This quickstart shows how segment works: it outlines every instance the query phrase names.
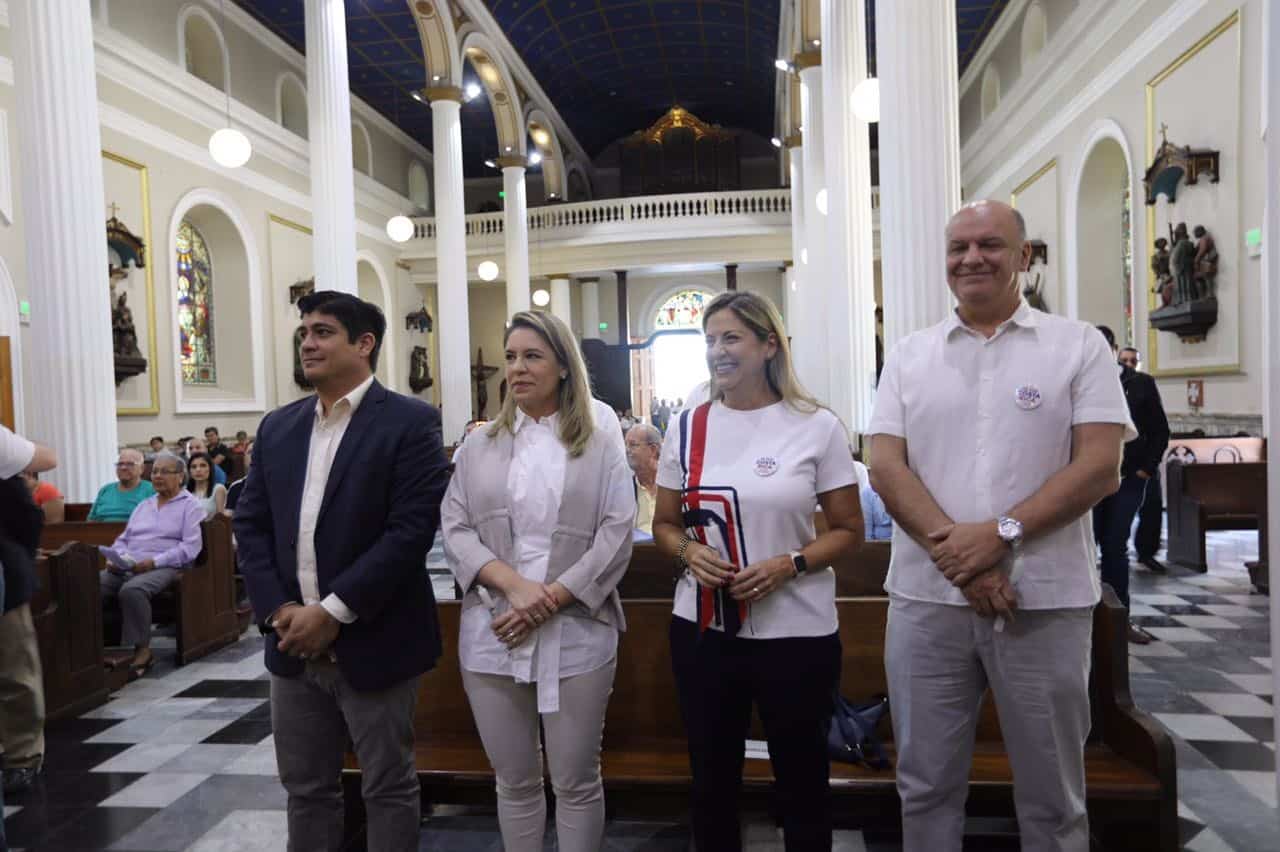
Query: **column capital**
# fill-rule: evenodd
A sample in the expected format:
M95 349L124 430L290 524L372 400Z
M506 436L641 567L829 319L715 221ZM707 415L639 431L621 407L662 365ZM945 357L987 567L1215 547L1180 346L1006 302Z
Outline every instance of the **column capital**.
M549 280L572 280L571 274L558 272L554 273L544 273L544 275L539 277L544 277Z
M811 50L798 53L793 57L792 64L798 73L809 68L818 67L822 64L822 55L821 50Z
M450 101L458 103L460 106L463 101L464 94L461 88L456 86L438 86L434 87L427 87L422 90L422 94L428 101L433 103L439 101Z
M599 280L599 276L580 276L577 280L582 284L598 284L600 279Z
M509 155L505 156L494 158L494 162L500 169L513 168L526 168L528 163L527 158L522 155Z

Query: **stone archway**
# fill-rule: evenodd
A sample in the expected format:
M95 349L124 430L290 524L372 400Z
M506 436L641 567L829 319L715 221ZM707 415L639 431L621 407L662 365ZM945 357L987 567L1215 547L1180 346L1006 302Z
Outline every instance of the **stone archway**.
M1094 133L1079 163L1075 178L1067 190L1073 194L1068 209L1067 226L1073 236L1068 245L1068 303L1070 315L1090 323L1108 325L1113 329L1120 345L1132 344L1135 338L1134 207L1132 166L1124 138L1107 125Z

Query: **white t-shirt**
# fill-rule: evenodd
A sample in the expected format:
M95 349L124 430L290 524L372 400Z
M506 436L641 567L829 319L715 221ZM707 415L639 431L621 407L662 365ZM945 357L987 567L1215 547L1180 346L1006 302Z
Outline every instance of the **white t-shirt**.
M800 549L816 538L813 518L818 494L855 484L856 478L847 433L838 418L826 409L804 414L781 402L755 410L737 411L717 401L709 405L700 466L696 454L698 409L682 411L670 424L660 459L657 485L685 494L687 511L690 497L696 501L705 540L721 557L742 567ZM737 636L756 639L825 636L838 630L834 573L823 567L784 583L770 595L748 607ZM674 614L689 621L698 621L699 596L697 582L687 570L676 587ZM722 619L712 619L711 627L722 630ZM691 492L691 479L699 487Z
M35 444L0 424L0 479L8 479L20 473L30 465L35 455Z

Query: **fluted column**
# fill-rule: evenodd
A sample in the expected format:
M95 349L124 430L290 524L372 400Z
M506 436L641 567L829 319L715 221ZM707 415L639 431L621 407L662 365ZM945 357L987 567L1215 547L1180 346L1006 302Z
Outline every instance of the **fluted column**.
M526 170L524 157L502 157L496 163L502 168L504 189L504 239L506 262L506 289L508 317L530 308L529 246L527 212Z
M70 502L91 502L102 483L111 480L118 437L105 232L104 187L90 8L80 0L14 0L9 5L18 114L16 124L22 159L21 208L33 326L23 355L33 383L26 394L27 437L56 449L60 466L50 475ZM148 369L159 369L154 352Z
M943 320L951 308L951 296L944 282L946 222L960 205L956 8L954 0L918 0L912 3L876 0L877 69L880 78L881 104L879 176L881 191L880 225L886 349L909 333Z
M1266 336L1265 363L1273 366L1264 372L1267 376L1265 417L1265 433L1274 440L1280 421L1280 371L1274 366L1280 358L1280 298L1277 294L1280 287L1280 5L1273 0L1268 5L1263 35L1264 53L1261 86L1265 96L1265 167L1262 173L1266 182L1265 229L1263 240L1263 287L1266 320L1263 324ZM1269 565L1271 594L1270 603L1271 637L1280 636L1280 595L1275 594L1280 585L1280 470L1274 463L1268 467L1268 553L1259 554ZM1280 696L1280 668L1272 664L1274 695ZM1273 702L1274 731L1280 734L1280 702ZM1276 790L1280 796L1280 756L1276 758Z
M563 321L568 327L572 328L571 311L570 277L566 274L549 275L551 300L550 305L551 313Z
M853 114L850 94L867 75L865 4L843 0L821 0L823 62L822 67L824 91L846 93L844 97L831 97L824 104L825 164L828 192L827 241L827 269L828 297L824 304L828 330L827 349L831 372L829 403L852 431L862 433L870 419L875 377L874 260L869 134L868 125Z
M804 177L803 188L807 261L800 282L799 296L805 303L800 314L806 319L799 334L806 349L800 379L810 393L826 404L831 399L830 380L832 363L826 347L828 331L825 306L829 295L827 231L826 224L828 201L825 153L823 74L816 52L796 57L801 76L802 120L805 149L803 163Z
M599 288L598 277L580 279L582 318L582 339L600 338L599 325Z
M427 89L432 111L433 141L433 163L435 184L437 279L440 346L439 380L441 384L441 397L444 441L447 445L461 440L465 425L472 417L472 390L469 333L468 289L462 149L460 111L462 92L454 87Z
M354 177L351 129L351 110L348 72L345 9L343 0L306 0L305 13L308 123L311 189L312 249L316 289L330 289L358 295L356 272Z
M788 153L791 195L792 251L792 265L787 280L787 289L784 301L787 306L784 317L792 342L793 355L798 375L806 371L804 365L809 355L809 347L798 338L803 323L804 305L799 296L808 255L805 238L804 176L803 161L804 153L801 136L797 134L788 139Z

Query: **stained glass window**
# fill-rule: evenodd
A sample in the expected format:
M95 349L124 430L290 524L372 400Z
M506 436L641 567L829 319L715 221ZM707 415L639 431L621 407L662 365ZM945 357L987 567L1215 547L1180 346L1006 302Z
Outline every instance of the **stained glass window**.
M177 298L178 329L183 383L189 385L212 385L217 383L214 341L213 275L207 244L198 230L185 219L180 225L177 237L177 271L178 275Z
M655 328L659 330L672 329L701 328L704 309L709 295L693 289L679 292L666 301L659 310L655 322Z
M1127 173L1123 176L1122 197L1122 273L1123 303L1125 318L1123 333L1124 346L1134 346L1134 323L1131 285L1133 269L1132 226L1131 228L1132 210L1131 195Z

